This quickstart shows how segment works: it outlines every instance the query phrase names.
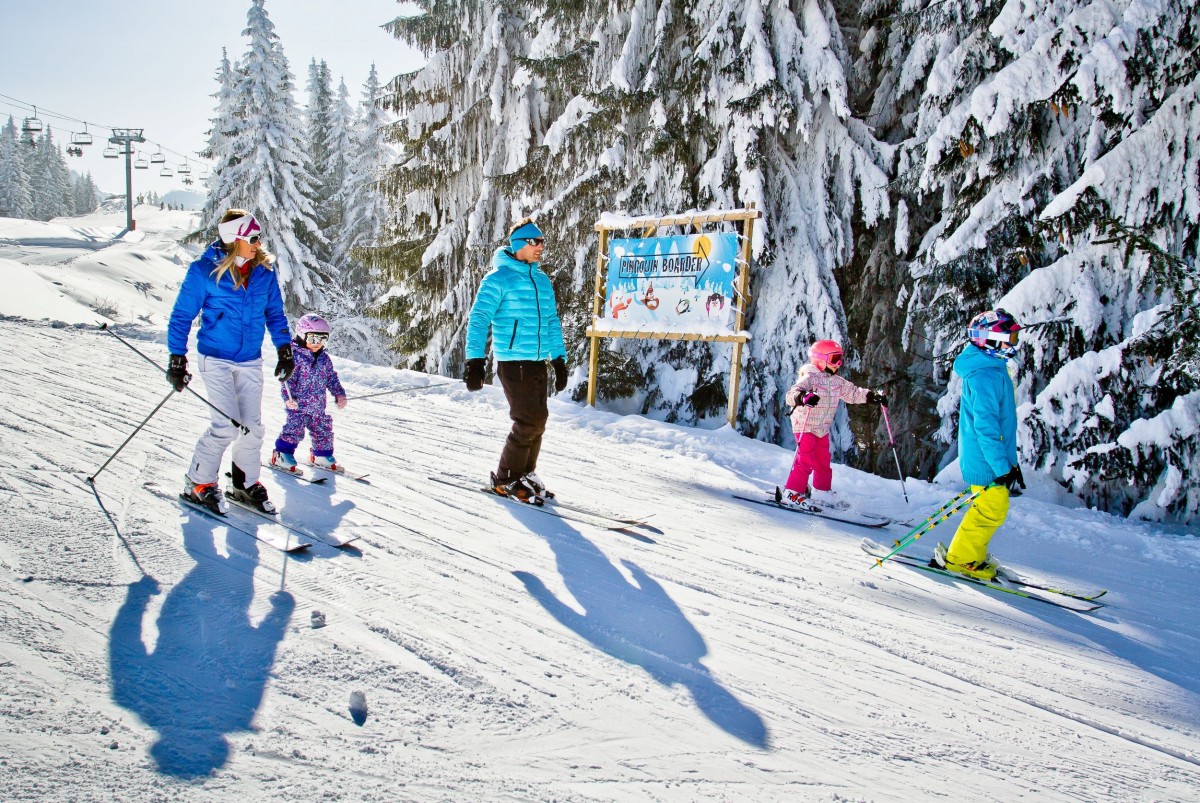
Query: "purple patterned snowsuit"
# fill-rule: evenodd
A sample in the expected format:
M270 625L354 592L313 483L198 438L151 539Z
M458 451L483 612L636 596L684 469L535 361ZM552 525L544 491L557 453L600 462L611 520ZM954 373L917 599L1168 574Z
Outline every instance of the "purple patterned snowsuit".
M314 456L333 457L333 441L332 418L326 412L326 390L337 399L346 396L330 357L323 348L314 355L298 338L293 344L295 370L281 389L281 396L286 401L289 397L299 404L299 410L286 410L287 419L275 447L277 451L293 454L307 429L311 439L311 451Z

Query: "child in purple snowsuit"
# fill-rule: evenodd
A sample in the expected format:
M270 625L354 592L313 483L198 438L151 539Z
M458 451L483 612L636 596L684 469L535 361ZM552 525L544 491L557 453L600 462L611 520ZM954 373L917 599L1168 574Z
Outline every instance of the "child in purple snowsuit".
M297 334L294 339L295 369L288 381L282 384L281 394L285 402L287 420L276 442L272 464L291 472L296 470L295 450L307 430L311 439L310 463L331 470L339 470L333 455L333 440L332 417L326 413L326 391L332 394L339 409L343 409L347 403L346 394L329 355L324 351L330 332L329 324L320 316L312 313L303 316L297 323Z

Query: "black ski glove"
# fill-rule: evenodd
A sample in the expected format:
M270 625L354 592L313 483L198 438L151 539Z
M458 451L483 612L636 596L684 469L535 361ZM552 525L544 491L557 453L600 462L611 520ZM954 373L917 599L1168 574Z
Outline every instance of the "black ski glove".
M293 352L290 344L278 347L277 351L278 361L274 373L275 377L282 383L287 381L293 372L295 367Z
M170 354L169 358L168 367L165 373L168 383L174 388L176 392L180 392L187 386L190 381L191 376L187 371L187 360L185 355Z
M560 356L552 360L551 363L555 373L555 393L560 392L564 390L567 384L568 378L568 372L565 357Z
M810 392L808 392L801 397L800 404L810 407L814 407L818 405L821 397L817 394Z
M1011 492L1015 490L1018 485L1024 490L1026 486L1021 469L1017 466L1012 466L1009 472L999 477L995 480L995 485L1003 485Z
M466 361L464 380L466 386L469 391L478 391L482 389L484 381L485 371L485 358L473 358Z
M881 406L886 406L886 396L881 392L874 390L868 390L866 397L867 403L880 405Z

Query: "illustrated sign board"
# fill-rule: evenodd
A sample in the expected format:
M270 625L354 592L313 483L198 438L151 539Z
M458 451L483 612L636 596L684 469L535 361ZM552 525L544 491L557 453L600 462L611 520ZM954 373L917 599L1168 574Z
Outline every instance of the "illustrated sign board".
M665 333L684 333L706 335L734 334L735 308L735 280L738 275L739 242L736 233L710 233L609 240L605 301L592 326L597 331L644 330Z

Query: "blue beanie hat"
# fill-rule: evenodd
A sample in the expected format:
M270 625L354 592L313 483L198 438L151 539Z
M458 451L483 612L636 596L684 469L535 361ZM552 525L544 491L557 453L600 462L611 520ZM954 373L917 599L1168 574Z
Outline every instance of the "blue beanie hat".
M544 235L537 225L531 221L524 224L515 229L509 236L510 250L514 253L526 245L528 239L542 238Z

